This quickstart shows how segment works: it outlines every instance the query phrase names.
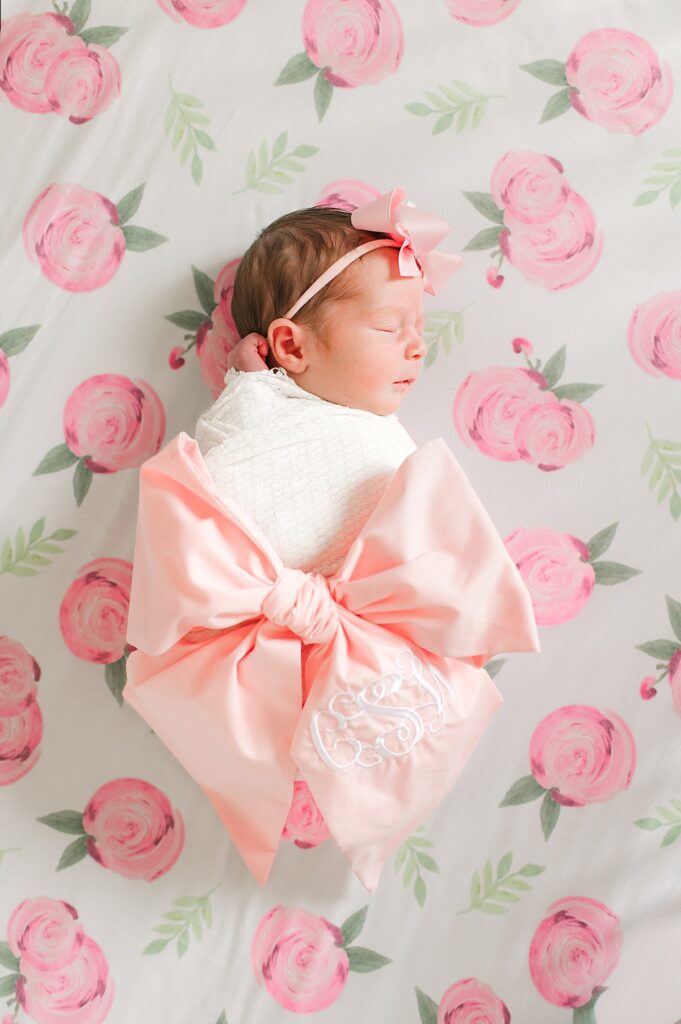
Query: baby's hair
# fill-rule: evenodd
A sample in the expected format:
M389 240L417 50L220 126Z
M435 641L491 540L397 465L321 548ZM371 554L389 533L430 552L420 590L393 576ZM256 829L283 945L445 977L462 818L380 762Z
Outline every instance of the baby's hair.
M242 257L235 273L231 310L240 338L253 331L266 336L271 321L283 315L313 282L336 260L362 243L387 236L383 233L354 228L349 211L331 207L312 207L289 212L263 228ZM362 262L360 257L311 297L291 319L313 330L320 341L324 343L325 304L329 301L355 297L360 287L356 264ZM278 364L269 351L265 362L271 368Z

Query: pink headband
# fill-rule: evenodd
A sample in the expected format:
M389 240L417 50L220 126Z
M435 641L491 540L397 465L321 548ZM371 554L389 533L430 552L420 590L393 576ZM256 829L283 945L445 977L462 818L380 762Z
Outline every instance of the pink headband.
M456 255L434 251L436 246L449 231L450 225L440 217L418 208L407 199L404 188L398 187L354 210L351 215L351 222L356 228L388 234L389 238L376 239L362 244L339 258L321 274L283 316L289 319L323 287L350 263L365 253L382 246L399 247L398 265L401 276L422 276L425 291L434 295L442 286L463 264L463 260Z

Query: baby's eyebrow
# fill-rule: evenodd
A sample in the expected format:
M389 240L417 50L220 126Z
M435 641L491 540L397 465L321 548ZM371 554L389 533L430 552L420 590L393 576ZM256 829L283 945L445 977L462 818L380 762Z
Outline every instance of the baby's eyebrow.
M373 313L377 314L386 313L396 313L405 315L409 315L407 311L398 306L384 306L373 309ZM420 320L425 319L425 314L421 311L416 319Z

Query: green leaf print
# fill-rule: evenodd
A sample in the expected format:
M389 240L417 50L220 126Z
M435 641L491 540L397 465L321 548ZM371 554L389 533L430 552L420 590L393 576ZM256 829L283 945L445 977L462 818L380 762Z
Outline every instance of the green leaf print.
M372 950L362 947L354 947L350 946L345 948L349 963L349 970L354 972L365 973L371 972L393 962L390 959Z
M431 365L437 358L439 347L442 347L447 355L451 354L452 346L454 339L459 346L463 343L464 329L463 311L434 310L427 315L424 336L428 348L424 364L425 368Z
M5 573L22 576L34 576L40 574L36 566L51 565L51 559L44 556L64 552L63 548L52 542L56 540L64 540L76 536L77 530L59 529L46 538L42 537L46 517L41 517L30 529L27 543L23 528L19 526L14 539L14 550L10 538L4 540L0 556L0 574Z
M438 1004L425 993L421 991L418 987L415 987L418 1008L421 1024L437 1024Z
M456 914L463 914L476 910L491 914L504 914L511 908L507 904L519 903L520 897L515 893L529 890L533 888L519 876L532 877L543 872L546 867L535 864L526 864L517 871L510 873L513 855L509 850L499 860L495 874L489 859L485 862L482 873L482 879L478 870L475 871L470 883L469 894L470 905Z
M176 91L172 84L171 76L168 75L171 96L164 115L163 128L165 136L172 134L172 142L171 147L174 152L181 143L179 155L180 166L184 166L191 153L192 159L190 165L191 176L196 186L201 183L203 175L202 148L215 152L216 148L213 138L206 129L197 126L210 124L210 118L197 108L204 107L203 101L194 96Z
M368 905L351 915L341 926L341 931L343 935L343 946L347 946L351 942L360 934L365 922L368 909Z
M402 882L405 889L414 878L414 896L419 906L423 907L427 893L426 883L421 873L422 868L428 871L439 873L439 867L434 859L423 849L433 847L433 843L428 839L417 834L426 828L422 826L398 848L394 862L394 869L397 874L404 865Z
M455 130L457 134L461 133L469 123L472 129L476 128L481 121L486 111L486 105L491 98L503 98L503 94L483 95L466 83L458 80L453 80L452 85L438 85L440 92L426 91L425 95L430 105L420 102L405 104L405 109L416 116L423 117L431 115L437 115L432 127L432 134L438 134L446 130L456 119Z
M319 70L318 66L313 63L306 52L302 51L291 57L279 75L273 85L291 84L299 82L309 78L316 74Z
M566 62L553 59L545 59L518 66L520 70L524 70L538 79L552 85L563 86L569 84L566 75Z
M681 516L681 497L679 485L681 481L681 443L666 439L654 438L648 424L646 424L649 440L649 444L642 460L640 472L643 477L650 471L648 486L651 491L658 487L656 499L659 505L669 496L669 512L676 523Z
M53 812L41 817L36 818L37 821L44 824L58 831L70 834L81 835L85 834L85 830L83 826L83 815L81 811L63 810L65 811Z
M166 937L154 940L143 949L143 955L152 955L162 952L173 939L176 941L176 951L178 958L182 957L188 949L191 933L198 942L202 936L202 918L207 927L210 927L211 919L209 897L220 885L214 887L204 896L196 898L190 897L179 897L172 902L177 909L166 912L161 915L167 922L156 926L152 930Z
M83 41L88 46L93 43L103 47L108 48L114 44L128 31L128 27L112 26L99 26L83 30L78 33Z
M285 152L288 139L288 131L283 131L277 136L270 156L267 140L262 140L259 146L257 156L254 150L249 151L246 166L246 186L231 194L236 194L251 189L268 194L282 194L283 190L280 185L293 183L295 179L285 171L301 171L305 167L292 157L299 157L304 159L317 153L319 148L308 145L300 145L290 152Z
M673 148L663 151L663 160L653 165L653 169L660 172L643 179L643 183L659 186L654 189L645 191L637 196L633 203L634 207L648 205L653 202L664 192L668 190L670 206L674 209L681 200L681 149Z
M633 823L642 830L653 831L662 828L667 830L659 845L663 847L671 845L681 836L681 800L670 798L672 809L668 808L662 805L655 805L659 818L649 817L637 819Z
M8 358L20 353L25 349L42 325L32 325L29 326L12 329L0 334L0 348Z

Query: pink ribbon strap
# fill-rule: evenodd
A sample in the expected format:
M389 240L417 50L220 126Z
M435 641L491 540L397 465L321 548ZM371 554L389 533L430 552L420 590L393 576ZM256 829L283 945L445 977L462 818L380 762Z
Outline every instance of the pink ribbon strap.
M307 783L331 833L359 880L373 892L386 860L446 796L503 700L482 664L498 652L540 650L529 593L490 518L443 438L433 439L405 458L335 574L327 577L286 567L267 539L239 507L216 491L195 440L182 432L142 466L127 639L132 646L123 697L141 715L206 794L259 885L267 881L291 802L296 768Z

